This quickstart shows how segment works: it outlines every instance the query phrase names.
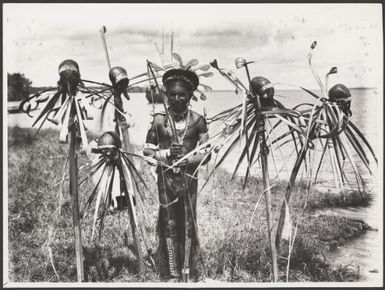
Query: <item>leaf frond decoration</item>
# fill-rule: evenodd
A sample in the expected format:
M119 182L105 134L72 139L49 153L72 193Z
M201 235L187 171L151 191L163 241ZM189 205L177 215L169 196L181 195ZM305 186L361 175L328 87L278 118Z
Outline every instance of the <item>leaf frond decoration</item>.
M336 187L339 191L343 191L344 185L348 181L344 159L348 159L356 179L356 185L359 190L363 187L363 183L362 173L358 170L358 166L356 165L357 159L353 157L350 147L354 149L359 159L371 175L373 175L373 171L370 165L369 159L363 147L363 143L371 153L373 158L377 161L373 150L361 132L353 135L353 128L358 129L352 122L336 104L325 99L321 102L317 101L314 105L310 113L305 113L303 119L306 123L307 131L302 147L307 151L313 148L314 144L310 146L305 144L317 142L321 143L321 157L318 162L316 170L310 174L314 176L310 177L316 182L319 176L320 170L323 162L328 162L331 168L336 183ZM276 140L278 141L282 140L290 134L287 132L279 136ZM298 155L296 163L300 163L306 159ZM292 174L294 176L298 175L298 170L293 169ZM326 152L329 152L329 162L324 157ZM295 107L297 108L302 107L303 103ZM323 138L327 142L321 142ZM352 187L351 182L348 186ZM293 184L288 185L293 187Z
M286 137L292 137L286 142L294 142L296 145L296 140L300 138L304 139L307 132L306 121L298 121L299 117L303 119L306 117L299 111L285 108L281 103L276 103L275 109L263 110L260 117L258 117L254 106L250 98L246 98L242 103L231 108L223 111L210 118L210 124L215 123L221 129L222 135L210 137L206 144L210 149L207 154L216 154L215 163L212 170L209 174L207 179L204 183L201 190L203 189L216 170L221 166L238 145L242 145L239 150L239 155L235 162L235 167L232 173L232 178L234 178L243 162L247 163L244 182L243 189L246 187L252 164L253 165L261 155L257 153L261 138L261 134L265 134L270 148L275 144ZM261 118L266 122L270 119L275 119L276 123L269 130L268 135L261 127ZM286 126L290 130L274 139L271 133L276 131L282 125ZM202 148L197 148L189 153L190 156L196 153Z
M113 198L113 192L118 190L120 195L128 198L132 193L134 185L136 189L139 189L139 183L143 184L146 189L148 188L140 172L139 172L131 158L136 158L147 161L151 161L150 158L133 153L126 152L116 148L111 155L105 155L108 150L99 148L93 149L93 153L97 154L98 158L96 158L94 164L84 168L88 171L83 176L79 184L82 184L92 177L97 177L97 180L92 191L87 198L85 203L82 208L81 213L81 217L84 217L91 204L95 202L95 206L91 239L93 239L95 234L97 223L99 220L99 240L101 237L104 217L107 213L109 208L117 207L116 201ZM115 175L119 176L119 179L125 182L114 183ZM139 194L135 199L143 199L143 195ZM131 206L134 206L133 200L130 200Z
M85 80L78 78L69 78L65 66L61 66L64 62L59 66L60 78L56 87L43 90L22 101L19 106L20 111L24 112L29 116L34 118L32 126L33 128L40 122L38 129L35 135L35 138L47 120L60 127L60 135L59 139L61 143L66 143L68 139L68 132L70 124L70 115L74 113L75 124L81 135L83 150L87 147L88 142L85 130L84 121L91 118L89 115L93 109L95 100L105 97L106 92L112 92L112 87L106 84L93 81ZM85 86L83 82L101 86L99 89L92 89ZM33 117L31 112L41 108L41 110L37 116ZM79 73L77 70L77 77L79 77Z

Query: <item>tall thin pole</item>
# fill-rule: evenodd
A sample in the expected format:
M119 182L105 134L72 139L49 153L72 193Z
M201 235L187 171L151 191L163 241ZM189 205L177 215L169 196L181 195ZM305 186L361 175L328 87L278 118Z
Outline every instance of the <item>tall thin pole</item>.
M163 55L158 46L157 43L154 43L155 47L156 47L157 51L162 63L162 66L164 66L164 59Z
M162 66L164 66L164 58L165 42L164 27L162 27L162 49L161 54Z
M277 250L278 249L280 248L280 244L282 237L282 235L284 224L286 213L286 204L288 204L290 200L293 187L298 173L303 161L304 161L309 147L309 143L308 142L304 144L300 151L295 163L289 179L289 181L286 190L285 196L285 200L282 204L278 223L276 237L275 242ZM314 126L312 126L313 130Z
M258 128L261 133L261 144L260 149L262 169L263 181L266 209L266 214L268 233L271 251L272 265L273 279L274 283L278 281L278 273L277 252L275 242L275 237L272 232L272 223L271 196L269 175L268 168L268 162L267 158L268 154L268 148L266 144L265 131L265 121L263 116L261 113L261 106L260 102L259 95L253 93L256 99L255 107L257 116ZM245 67L249 83L251 85L251 79L247 63L245 63Z
M165 45L164 40L164 27L162 27L162 54L164 54L164 49Z
M272 213L271 206L272 202L271 201L270 181L269 179L267 155L268 155L268 148L266 144L266 140L263 132L262 134L261 147L261 160L263 179L263 184L265 197L266 211L267 226L268 230L268 234L271 250L272 265L273 275L273 281L276 282L278 281L278 273L277 254L277 250L275 244L275 238L273 233L273 229L271 211Z
M106 31L106 27L104 26L100 29L99 33L100 31L102 41L104 48L104 50L108 66L109 69L111 69L110 59L109 56L106 42L105 35Z
M83 261L82 244L81 231L79 213L79 206L78 183L78 176L77 155L75 151L76 145L76 133L77 129L74 123L74 112L71 112L71 119L69 131L69 164L70 186L70 192L72 203L73 227L74 231L75 243L76 263L77 271L77 278L78 282L84 281L84 272ZM76 100L72 100L73 102Z
M114 89L114 103L115 109L114 111L116 123L117 125L115 129L119 135L119 127L121 129L123 140L124 149L129 152L134 152L133 147L130 141L129 131L128 133L129 126L126 121L125 117L120 114L119 111L124 113L121 93L127 93L125 92L117 92ZM142 272L144 271L144 262L141 247L140 239L137 226L136 226L134 214L134 205L130 197L129 208L129 213L131 229L136 253L139 263L139 271ZM102 40L109 69L111 69L111 67L105 36L107 30L104 25L100 30ZM136 189L131 179L130 187L133 191L132 194L137 196ZM131 194L128 191L127 194Z
M167 117L170 122L172 132L174 141L178 142L177 138L177 134L174 120L170 114L164 99L162 95L162 103ZM149 70L154 80L156 88L157 88L159 94L162 94L159 84L156 77L150 61L148 59L147 61L147 67Z
M124 148L127 152L135 152L132 144L130 141L130 137L128 129L131 127L127 123L125 117L121 115L118 111L123 111L123 107L122 100L120 93L114 93L114 103L117 110L115 110L115 118L117 122L118 126L121 130L123 140L123 144ZM141 243L139 234L137 226L135 222L134 211L134 204L130 198L129 206L129 210L130 224L133 238L136 252L139 263L139 271L142 273L145 269L142 251L141 248ZM136 188L131 179L131 186L133 196L138 196ZM131 155L127 157L132 161ZM127 192L128 195L132 193ZM118 133L119 135L119 130L117 129Z
M173 36L174 38L174 33L172 30L171 34L171 38L170 43L171 41L170 48L170 60L172 63L173 59L173 52L174 46L173 48L174 44L174 41Z

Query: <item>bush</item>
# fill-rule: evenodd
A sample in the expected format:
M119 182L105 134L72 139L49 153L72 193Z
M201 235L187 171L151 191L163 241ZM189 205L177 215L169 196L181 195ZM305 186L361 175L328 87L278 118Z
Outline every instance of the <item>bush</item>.
M8 79L8 101L17 101L22 100L28 97L30 93L31 87L32 82L22 74L18 73L11 74L7 73Z

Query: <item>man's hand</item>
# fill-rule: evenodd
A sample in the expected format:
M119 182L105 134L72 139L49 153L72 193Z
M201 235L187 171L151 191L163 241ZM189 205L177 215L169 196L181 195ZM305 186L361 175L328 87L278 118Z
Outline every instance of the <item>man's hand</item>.
M183 145L175 142L173 142L170 147L170 156L171 160L179 159L183 156L182 149Z
M188 160L187 158L183 160L178 163L177 167L184 167L188 165L189 163L189 158Z

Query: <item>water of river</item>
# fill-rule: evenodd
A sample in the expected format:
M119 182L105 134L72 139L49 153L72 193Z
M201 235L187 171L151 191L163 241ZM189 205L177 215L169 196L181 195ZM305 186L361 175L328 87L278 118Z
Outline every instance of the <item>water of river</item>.
M379 191L377 181L366 173L363 177L374 194L374 200L371 206L366 208L354 208L323 211L323 213L358 218L363 220L380 231L370 231L354 241L335 251L329 255L330 260L336 264L352 264L360 266L363 280L372 281L382 278L382 241L380 237L382 233L382 197L378 196ZM352 89L352 109L353 115L351 119L364 134L378 155L380 151L382 137L382 128L375 113L378 112L379 97L377 89ZM150 113L153 108L147 101L142 93L129 94L132 99L128 102L124 100L124 109L131 114L136 125L129 130L135 144L144 144L146 133L150 123ZM207 115L211 116L240 103L242 99L241 95L237 95L230 91L215 91L207 94L209 98L205 101L192 102L192 109L199 113L203 112L204 107L207 111ZM291 149L283 146L282 150L273 151L270 155L269 164L275 164L271 158L274 153L278 169L280 172L277 178L277 170L274 166L270 165L269 172L272 179L272 184L281 180L287 180L294 159L284 162L291 153ZM287 107L291 107L304 102L315 102L313 98L303 91L295 90L277 91L277 99ZM320 190L331 190L334 186L334 179L330 166L326 162L320 172L320 181L316 187ZM31 127L33 120L24 114L8 114L8 126ZM235 148L234 152L222 166L227 170L232 171L241 148ZM96 113L93 121L86 121L87 127L92 131L98 131L98 116ZM354 183L354 175L352 169L347 164L348 179ZM252 175L261 176L261 169L257 164L253 168ZM244 173L246 163L240 167L239 174ZM47 121L46 127L56 127ZM162 105L156 105L155 109L160 110ZM366 172L362 166L362 171Z
M375 152L379 152L380 145L379 140L381 138L375 114L378 103L376 100L378 93L376 89L353 89L352 111L354 115L350 118L360 129L365 135L369 142L373 145ZM144 94L133 93L129 102L124 99L124 109L131 114L136 125L130 129L131 138L135 144L144 144L146 133L150 124L150 112L153 108L145 99ZM240 103L242 99L241 95L237 95L231 91L218 91L207 94L209 98L205 101L192 102L192 109L201 114L204 108L207 110L207 115L212 116L222 111ZM289 176L290 170L294 162L294 157L289 158L293 148L290 144L279 150L272 150L270 156L269 169L271 178L276 181L280 179L286 180ZM307 102L314 102L315 99L309 96L306 92L297 90L288 90L284 91L277 91L277 99L288 107L292 107L300 103ZM320 190L327 190L335 187L331 168L328 162L324 162L320 174L321 179L317 186ZM30 127L33 123L33 119L21 113L17 114L8 114L8 126ZM241 148L237 146L222 167L228 170L233 170ZM98 122L99 115L96 109L94 113L95 119L86 121L87 127L92 131L99 131ZM348 175L348 179L354 181L354 176L352 168L350 164L346 164L345 168ZM365 173L364 178L370 187L376 187L375 180ZM258 163L254 165L252 173L255 176L261 176L261 169ZM239 174L244 174L247 165L245 161L240 167ZM103 129L113 129L112 123L108 123ZM55 128L56 126L47 121L45 126ZM155 110L162 110L162 105L157 104ZM276 163L272 158L274 154ZM366 169L361 171L367 173ZM283 125L281 129L286 129ZM277 163L277 168L273 165ZM39 113L36 110L34 114Z

